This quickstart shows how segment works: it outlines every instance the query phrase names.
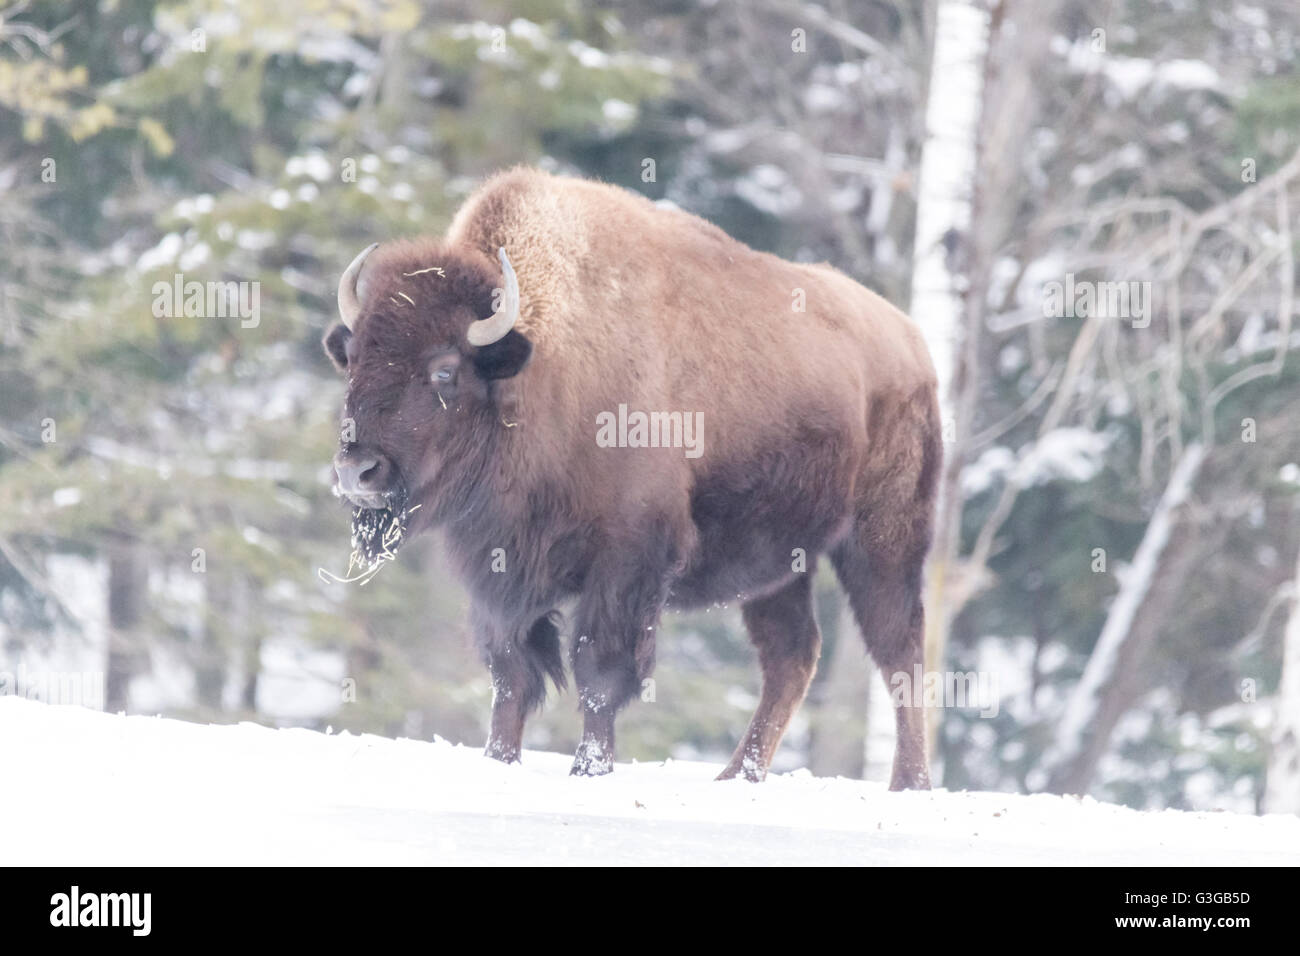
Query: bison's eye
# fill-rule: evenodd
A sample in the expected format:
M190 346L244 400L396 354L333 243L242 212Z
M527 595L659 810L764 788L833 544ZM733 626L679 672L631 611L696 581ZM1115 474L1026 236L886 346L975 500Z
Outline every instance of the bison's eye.
M441 356L430 363L428 370L429 380L434 386L449 387L455 384L458 371L458 359L454 356Z

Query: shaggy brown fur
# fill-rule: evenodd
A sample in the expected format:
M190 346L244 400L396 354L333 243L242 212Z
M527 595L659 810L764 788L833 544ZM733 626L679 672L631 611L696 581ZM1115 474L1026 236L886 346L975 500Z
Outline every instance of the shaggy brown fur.
M818 554L828 554L847 592L868 646L884 673L911 672L922 655L921 567L928 547L941 448L934 372L922 337L901 311L827 265L798 265L750 249L703 220L605 184L516 169L489 180L464 204L444 239L384 243L366 261L358 289L363 308L354 335L340 325L326 336L326 349L350 374L345 416L355 419L358 439L339 450L341 466L365 459L365 490L386 495L400 488L419 506L411 530L440 524L473 599L472 622L496 687L487 753L504 760L518 759L526 714L544 699L544 678L564 682L556 606L575 598L571 658L585 724L573 771L596 774L612 769L615 712L637 694L654 666L654 634L662 609L738 600L763 670L759 709L723 775L762 779L814 672L820 640L812 612L810 580ZM702 413L702 454L692 459L680 448L598 447L597 415L629 410ZM476 349L464 340L468 324L489 314L502 276L494 256L504 246L518 276L522 304L516 329L496 344ZM922 710L901 707L893 787L928 787Z

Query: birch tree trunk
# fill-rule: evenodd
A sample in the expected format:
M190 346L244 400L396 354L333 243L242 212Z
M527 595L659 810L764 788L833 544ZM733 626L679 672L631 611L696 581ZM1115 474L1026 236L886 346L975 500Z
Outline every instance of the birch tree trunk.
M822 629L825 651L819 671L821 679L814 684L809 696L810 737L808 763L809 769L818 777L841 776L860 779L863 772L863 734L870 721L866 718L866 698L874 670L854 620L837 588L819 595L819 623Z
M1300 813L1300 555L1292 587L1292 607L1284 633L1282 671L1275 708L1271 748L1263 811L1277 813Z
M955 246L970 229L983 91L983 80L988 40L986 13L971 0L939 0L926 112L926 135L919 174L910 315L919 326L932 353L938 377L941 408L948 419L952 402L951 387L960 341L965 288L968 281L956 261Z
M910 314L927 341L936 369L945 443L955 436L954 380L957 374L969 281L962 253L972 223L989 40L987 11L970 0L938 0L926 112L926 134L919 173ZM941 668L949 616L943 605L947 571L957 548L953 474L957 467L949 450L941 483L941 499L926 587L926 669ZM870 721L879 724L886 709L880 706L884 688L874 686ZM873 757L881 748L869 748L866 778L880 776ZM931 741L940 715L929 715ZM868 726L868 739L882 730Z
M863 779L887 784L891 778L893 757L896 747L896 725L894 705L890 687L886 683L887 676L873 661L867 660L868 679L866 703L866 732L863 744Z

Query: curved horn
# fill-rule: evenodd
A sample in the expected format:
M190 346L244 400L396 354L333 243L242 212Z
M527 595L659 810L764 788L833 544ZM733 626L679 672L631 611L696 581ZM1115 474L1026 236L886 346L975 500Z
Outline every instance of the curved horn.
M499 251L499 258L502 266L504 281L504 293L499 309L489 318L472 322L467 331L467 338L471 345L486 346L501 340L513 327L519 318L520 306L520 296L517 278L503 246Z
M351 331L362 310L357 290L358 278L365 260L379 243L372 243L357 255L341 276L337 292L338 304L341 321Z

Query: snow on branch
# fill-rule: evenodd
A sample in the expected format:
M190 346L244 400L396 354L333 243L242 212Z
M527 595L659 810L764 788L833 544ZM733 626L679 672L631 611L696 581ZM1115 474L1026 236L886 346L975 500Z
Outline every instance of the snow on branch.
M1044 762L1055 773L1070 763L1084 748L1088 731L1096 715L1102 692L1114 677L1121 649L1132 634L1133 622L1155 579L1174 524L1174 512L1188 499L1206 455L1205 445L1194 443L1187 447L1172 473L1130 565L1121 576L1120 589L1111 605L1101 632L1081 678L1067 702L1057 732L1055 743Z

